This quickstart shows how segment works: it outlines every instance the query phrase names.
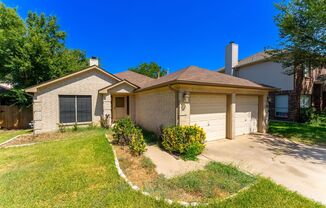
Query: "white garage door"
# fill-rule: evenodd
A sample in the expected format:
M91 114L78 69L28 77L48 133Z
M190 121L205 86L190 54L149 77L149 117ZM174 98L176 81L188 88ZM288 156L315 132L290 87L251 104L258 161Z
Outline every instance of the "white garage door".
M204 129L206 133L206 141L210 141L225 138L226 134L226 95L206 94L191 94L190 101L190 107L191 111L190 118L190 125L196 124Z
M235 125L235 135L240 135L247 134L253 132L257 132L258 109L258 96L237 96L236 99L236 104Z

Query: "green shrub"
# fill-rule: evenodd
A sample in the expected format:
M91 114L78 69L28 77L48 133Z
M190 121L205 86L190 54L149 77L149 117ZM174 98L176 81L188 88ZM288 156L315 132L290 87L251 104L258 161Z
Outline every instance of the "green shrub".
M300 111L300 121L303 122L308 122L312 124L321 124L326 123L326 110L325 110L321 112L316 111L316 109L312 107L308 108L301 108Z
M196 126L177 126L165 128L163 129L162 140L162 144L163 148L169 152L174 153L180 154L183 158L192 160L196 159L196 156L200 154L204 149L205 145L204 144L206 137L204 130L200 127L195 125Z
M149 131L145 129L142 129L142 134L143 132L144 139L147 144L156 144L158 141L158 136L153 132Z
M134 127L134 129L132 131L130 136L131 136L129 143L129 148L132 154L138 156L144 153L146 149L146 145L141 129Z
M136 127L132 120L128 117L127 118L123 118L117 121L112 129L114 133L113 134L113 142L120 145L128 145L130 150L133 155L140 155L145 152L146 148L146 144L143 136L142 131L140 128Z
M197 155L201 154L203 151L205 146L204 145L204 144L197 142L190 144L186 149L183 155L182 156L183 159L186 160L197 160Z
M130 143L131 137L132 134L135 128L136 128L132 120L129 117L125 118L124 118L117 120L113 128L114 136L113 134L114 140L114 142L121 145L127 145Z
M78 129L78 124L76 123L74 123L73 127L73 131L77 131Z

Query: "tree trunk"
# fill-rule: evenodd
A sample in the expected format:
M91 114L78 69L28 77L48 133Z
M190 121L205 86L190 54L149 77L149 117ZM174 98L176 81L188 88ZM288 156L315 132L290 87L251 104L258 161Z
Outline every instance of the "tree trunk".
M303 70L302 66L298 66L295 71L294 78L294 90L295 96L294 94L295 99L294 104L294 120L296 121L300 121L301 116L300 115L300 98L302 93L303 87L303 79L304 77Z

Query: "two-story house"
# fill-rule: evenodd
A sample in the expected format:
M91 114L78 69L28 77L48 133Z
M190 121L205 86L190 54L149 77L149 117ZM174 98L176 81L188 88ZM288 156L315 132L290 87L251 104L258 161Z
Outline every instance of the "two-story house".
M319 111L324 110L326 106L326 84L320 79L326 75L326 69L305 70L302 83L296 83L296 74L286 74L282 64L274 62L271 60L269 55L264 52L260 52L251 56L245 58L241 60L238 60L239 46L233 42L226 46L225 60L225 66L217 71L238 77L248 79L258 83L274 87L280 89L276 92L271 92L268 99L269 105L269 115L270 119L274 119L298 121L300 114L300 110L295 104L300 98L300 108L307 108L312 106ZM303 86L301 92L295 89L299 85Z

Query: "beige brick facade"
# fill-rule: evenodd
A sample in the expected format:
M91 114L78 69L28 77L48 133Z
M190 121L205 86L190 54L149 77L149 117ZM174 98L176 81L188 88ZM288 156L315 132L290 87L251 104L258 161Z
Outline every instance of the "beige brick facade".
M168 126L176 125L176 96L175 92L167 87L136 93L135 98L135 103L136 121L139 125L148 130L158 133L160 132L160 127L163 126L165 127Z
M54 131L58 129L59 117L59 95L92 95L92 122L97 123L100 121L100 116L103 115L103 99L102 95L98 93L98 90L112 84L116 83L117 81L97 71L93 70L64 80L50 85L40 89L34 95L34 102L33 106L35 127L35 133L50 131ZM109 110L108 106L105 110Z

